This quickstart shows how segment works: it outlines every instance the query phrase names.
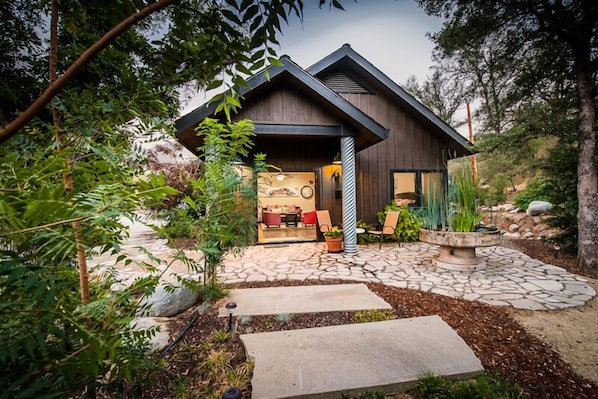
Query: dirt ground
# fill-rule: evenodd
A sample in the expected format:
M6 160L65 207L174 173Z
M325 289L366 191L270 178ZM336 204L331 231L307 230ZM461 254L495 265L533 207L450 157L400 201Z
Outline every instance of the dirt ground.
M552 347L579 374L593 381L598 383L598 300L596 297L582 308L558 311L533 311L511 310L511 315L530 333L536 336ZM587 278L590 284L598 293L598 280Z
M511 315L530 333L539 338L554 349L577 372L588 379L598 383L598 298L596 297L581 308L557 311L530 311L510 309ZM523 252L546 263L562 267L573 273L582 275L588 279L588 283L598 292L598 271L579 270L576 265L576 260L574 255L563 253L556 256L547 244L537 240L505 240L503 245Z

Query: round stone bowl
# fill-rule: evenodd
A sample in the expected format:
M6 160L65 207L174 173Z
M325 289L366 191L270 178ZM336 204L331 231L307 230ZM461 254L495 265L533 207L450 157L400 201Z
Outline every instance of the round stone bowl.
M500 244L502 240L502 233L498 230L492 230L476 232L463 232L441 231L419 229L419 236L420 241L441 246L439 255L432 259L432 263L437 267L443 269L461 271L472 271L481 270L486 267L486 263L483 259L476 257L475 247L482 247L495 246Z

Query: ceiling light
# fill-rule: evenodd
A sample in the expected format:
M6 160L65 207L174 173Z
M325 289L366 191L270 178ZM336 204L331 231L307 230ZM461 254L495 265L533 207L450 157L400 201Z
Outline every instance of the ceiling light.
M342 162L340 152L336 152L338 153L335 155L332 163L335 164L339 165L343 163Z

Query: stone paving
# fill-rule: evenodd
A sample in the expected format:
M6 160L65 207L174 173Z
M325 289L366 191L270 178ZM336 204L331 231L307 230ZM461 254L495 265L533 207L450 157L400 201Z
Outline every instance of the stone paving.
M326 243L303 243L253 246L246 249L241 257L228 256L219 275L223 283L271 281L284 279L301 280L339 279L363 282L378 282L386 285L430 292L494 305L533 310L554 310L581 306L596 295L595 290L587 283L587 279L568 272L562 268L543 263L518 251L498 246L477 249L477 255L487 261L486 270L465 272L436 269L431 262L432 257L438 254L438 246L417 242L401 244L384 244L379 251L377 246L359 246L356 254L327 254Z

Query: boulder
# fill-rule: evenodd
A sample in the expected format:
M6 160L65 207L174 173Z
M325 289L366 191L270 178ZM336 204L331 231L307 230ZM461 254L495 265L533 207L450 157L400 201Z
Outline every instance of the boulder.
M150 317L168 317L176 315L188 309L199 301L200 294L197 290L193 290L183 285L178 284L176 285L173 284L174 288L170 287L167 289L165 283L160 283L157 287L154 293L141 302L141 307L150 309L148 313L143 316Z
M527 209L526 213L531 216L535 216L540 215L546 213L552 208L552 204L550 202L544 201L532 201L529 205Z
M519 230L519 226L516 224L511 224L508 229L511 233L515 232Z
M167 346L170 342L170 337L169 332L167 327L169 322L169 318L149 317L143 317L134 319L131 323L131 326L136 330L141 330L148 329L154 327L158 327L155 335L150 338L150 344L153 350L158 351L162 349Z

